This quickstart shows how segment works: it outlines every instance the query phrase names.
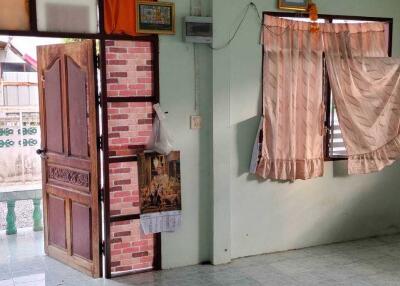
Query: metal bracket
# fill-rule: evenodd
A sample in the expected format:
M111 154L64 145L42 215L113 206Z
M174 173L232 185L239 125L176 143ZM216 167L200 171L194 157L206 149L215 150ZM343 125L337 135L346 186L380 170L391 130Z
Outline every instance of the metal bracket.
M42 87L42 89L45 89L45 78L43 73L41 76L40 74L40 79L41 83L40 83Z
M102 106L102 93L100 92L98 92L97 97L97 104L101 106Z
M105 241L102 241L101 246L101 253L105 255Z
M100 61L101 63L101 58L99 54L97 54L96 57L96 65L97 69L100 69L101 66Z
M103 137L102 136L98 136L97 139L97 143L98 149L103 149Z
M104 188L100 188L100 201L103 202L104 202L105 196L105 192Z

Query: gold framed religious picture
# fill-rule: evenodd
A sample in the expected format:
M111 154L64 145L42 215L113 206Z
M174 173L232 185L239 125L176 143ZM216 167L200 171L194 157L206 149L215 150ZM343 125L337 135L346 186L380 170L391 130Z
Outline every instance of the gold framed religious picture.
M143 34L175 34L175 4L170 2L157 2L141 1L137 1L136 8L136 32Z
M309 0L278 0L278 8L280 9L287 10L302 11L306 11L309 3Z
M180 160L180 151L173 151L166 155L159 154L155 152L143 152L138 155L139 194L140 206L141 215L150 213L174 211L178 211L182 209L181 196L181 183Z

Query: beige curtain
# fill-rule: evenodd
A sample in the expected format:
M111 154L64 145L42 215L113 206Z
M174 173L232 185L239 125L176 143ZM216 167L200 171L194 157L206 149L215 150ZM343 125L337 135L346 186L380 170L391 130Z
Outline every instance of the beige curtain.
M258 163L256 173L264 178L284 180L307 179L322 176L324 160L323 151L323 125L324 111L322 91L322 59L323 46L321 35L317 33L310 33L310 27L308 23L288 20L267 16L265 20L262 39L264 48L263 91L263 111L264 115L262 148L261 157Z
M378 171L391 164L400 157L400 59L387 58L387 41L385 31L385 25L380 23L363 23L361 24L329 24L321 26L327 62L329 76L339 119L339 123L348 155L348 174L360 174Z

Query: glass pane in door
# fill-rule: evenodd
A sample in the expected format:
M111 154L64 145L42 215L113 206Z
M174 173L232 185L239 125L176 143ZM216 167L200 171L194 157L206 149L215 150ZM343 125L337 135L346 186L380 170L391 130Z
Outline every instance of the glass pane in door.
M98 29L97 16L97 0L36 0L38 31L64 32L79 33L97 33Z

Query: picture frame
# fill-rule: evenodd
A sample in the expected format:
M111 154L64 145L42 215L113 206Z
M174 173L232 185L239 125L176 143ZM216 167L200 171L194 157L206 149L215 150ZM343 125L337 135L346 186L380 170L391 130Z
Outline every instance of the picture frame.
M171 151L168 155L164 155L150 151L145 151L138 154L138 172L140 211L141 214L155 213L171 211L178 211L182 210L181 188L181 176L180 151Z
M141 1L137 1L136 6L136 32L140 34L160 34L171 35L175 34L175 4L171 2L157 2Z
M308 7L309 1L310 0L278 0L278 8L283 10L302 11L306 11Z

